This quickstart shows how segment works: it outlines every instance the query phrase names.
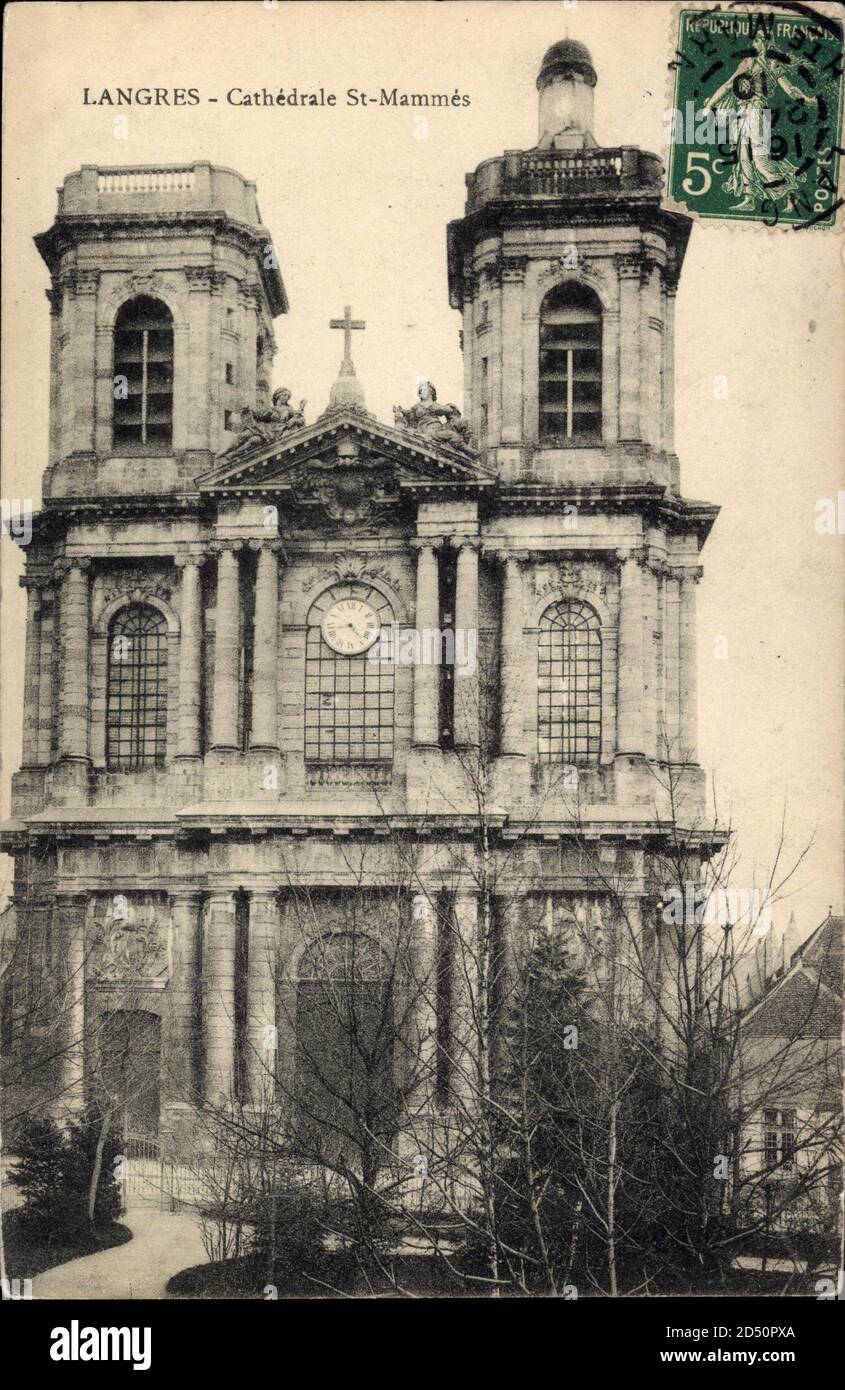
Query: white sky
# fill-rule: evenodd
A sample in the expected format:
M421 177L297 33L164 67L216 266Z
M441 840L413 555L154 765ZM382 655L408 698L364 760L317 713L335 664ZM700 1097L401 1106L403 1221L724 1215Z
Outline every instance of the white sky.
M54 219L57 185L79 165L174 163L202 159L233 167L257 182L261 212L277 246L292 312L275 323L280 345L275 379L309 400L309 419L323 408L341 356L342 337L327 327L347 302L369 327L354 336L354 356L370 409L389 422L393 402L409 403L418 375L432 376L441 398L461 403L460 321L446 297L445 225L463 210L464 174L484 158L536 142L536 75L545 48L566 34L588 44L597 71L596 136L603 145L635 144L660 153L672 50L672 6L661 3L477 3L261 4L19 4L5 10L5 212L2 497L38 496L47 450L48 338L47 273L31 241ZM721 504L722 512L704 552L705 578L699 589L700 755L737 830L743 865L736 882L751 885L772 858L784 802L792 852L816 835L780 920L794 908L804 934L833 906L841 910L843 745L842 537L815 534L815 503L842 488L843 237L834 232L768 233L754 226L707 224L694 227L677 302L677 441L685 495ZM9 778L20 759L24 594L17 587L20 553L3 540L2 809L7 814ZM180 109L127 107L128 140L115 139L113 109L82 106L82 90L118 86L199 87L202 105ZM427 137L418 139L417 111L345 106L345 90L466 92L472 105L429 110ZM226 90L231 87L337 91L334 109L236 108L225 104ZM716 375L728 378L728 400L713 398ZM714 658L714 638L727 637L727 659Z

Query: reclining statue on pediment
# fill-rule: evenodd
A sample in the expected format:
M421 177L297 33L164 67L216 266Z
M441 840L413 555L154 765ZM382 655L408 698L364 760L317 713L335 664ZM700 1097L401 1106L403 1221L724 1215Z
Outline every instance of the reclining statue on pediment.
M227 456L244 453L274 442L284 435L305 426L304 409L307 401L301 401L297 409L290 405L291 391L287 388L279 388L273 393L271 410L257 411L248 405L241 408L240 415L240 428L236 439L220 454Z
M467 451L474 449L469 422L463 418L457 407L452 404L438 402L436 390L430 381L422 381L417 389L418 401L408 409L397 406L393 407L395 425L410 430L423 436L432 442Z

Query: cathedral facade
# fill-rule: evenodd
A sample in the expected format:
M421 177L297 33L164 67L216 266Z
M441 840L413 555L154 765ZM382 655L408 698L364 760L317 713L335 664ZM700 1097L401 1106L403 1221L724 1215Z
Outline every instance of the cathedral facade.
M398 1027L413 1063L439 1045L467 972L442 985L442 903L469 944L491 920L505 954L538 922L573 923L599 947L618 913L619 888L650 960L658 954L659 857L671 823L704 830L703 780L696 753L695 600L702 548L718 509L683 498L673 432L675 300L691 223L661 207L661 162L636 148L598 148L591 127L596 73L586 48L568 39L548 50L539 73L539 143L486 160L467 179L466 212L447 229L450 302L462 317L464 408L440 401L429 382L385 424L370 413L352 361L357 320L343 313L344 359L325 411L309 421L285 388L271 389L275 320L288 309L282 274L250 182L217 166L84 168L65 177L53 226L35 239L50 276L51 350L49 460L23 581L27 592L23 756L1 845L15 857L15 1014L28 1008L44 1054L27 1079L69 1111L110 1081L110 1054L136 1054L144 1081L123 1097L127 1130L168 1141L188 1131L205 1106L293 1087L320 1026L308 1004L323 972L343 972L356 932L376 946L360 975L378 978L387 938L404 932L414 996ZM449 1107L449 1079L439 1065L421 1103Z

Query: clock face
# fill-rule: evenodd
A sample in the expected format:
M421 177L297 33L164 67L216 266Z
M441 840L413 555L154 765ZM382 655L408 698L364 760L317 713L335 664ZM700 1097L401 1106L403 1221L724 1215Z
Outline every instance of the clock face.
M370 648L378 636L381 625L376 612L366 601L355 598L344 598L334 603L325 614L322 623L322 634L328 645L337 653L349 656L361 654Z

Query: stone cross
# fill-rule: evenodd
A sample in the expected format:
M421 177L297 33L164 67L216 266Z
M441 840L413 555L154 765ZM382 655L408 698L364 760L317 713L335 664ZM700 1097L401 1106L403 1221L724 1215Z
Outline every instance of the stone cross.
M351 353L351 334L353 330L363 330L367 326L363 320L352 320L351 315L351 306L345 306L343 319L330 319L330 329L342 329L344 333L344 365L352 366Z

